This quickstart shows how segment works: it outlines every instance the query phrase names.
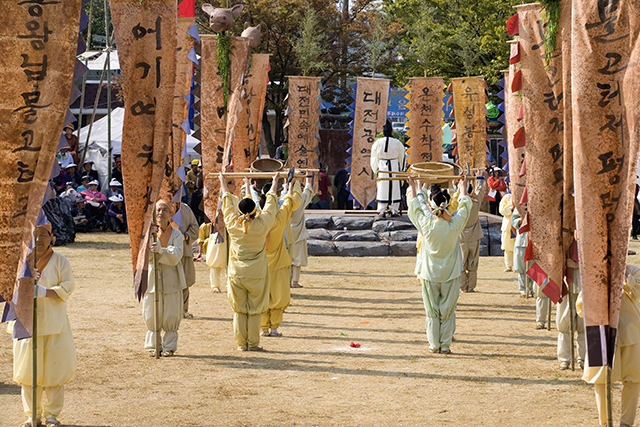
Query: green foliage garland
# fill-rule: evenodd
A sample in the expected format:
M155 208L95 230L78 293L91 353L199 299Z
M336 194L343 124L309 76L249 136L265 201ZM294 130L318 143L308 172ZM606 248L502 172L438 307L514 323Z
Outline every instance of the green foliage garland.
M558 30L558 26L560 17L560 0L540 0L542 7L542 17L547 23L544 33L545 61L547 68L549 65L551 59L556 47L556 38Z
M231 66L230 57L231 52L230 45L230 38L222 33L218 33L217 56L217 64L223 86L223 95L225 114L226 111L230 86L230 64Z

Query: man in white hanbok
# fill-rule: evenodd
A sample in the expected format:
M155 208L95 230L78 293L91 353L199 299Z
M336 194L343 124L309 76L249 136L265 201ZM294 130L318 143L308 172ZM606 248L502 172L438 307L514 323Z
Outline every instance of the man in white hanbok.
M390 177L394 176L384 171L393 171L398 172L404 170L405 164L405 148L401 141L392 137L392 126L388 119L383 128L383 137L377 139L372 145L370 163L373 172L380 177ZM377 206L377 210L380 216L386 216L387 209L392 216L398 216L400 207L401 197L401 188L400 181L390 181L378 181L376 198Z

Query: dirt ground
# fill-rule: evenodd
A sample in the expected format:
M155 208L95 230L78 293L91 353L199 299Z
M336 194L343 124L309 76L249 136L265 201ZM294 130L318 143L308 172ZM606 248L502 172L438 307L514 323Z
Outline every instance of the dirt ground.
M431 355L427 350L421 290L413 273L415 258L311 258L301 277L304 288L292 291L292 304L285 314L281 338L262 338L266 353L238 352L232 338L232 313L226 294L211 293L205 263L197 263L197 282L191 292L192 320L184 320L180 326L178 352L174 358L151 359L142 348L145 333L140 304L133 298L128 236L103 233L78 236L76 243L56 249L70 259L77 285L67 305L79 359L77 375L66 387L66 403L60 419L67 426L399 426L482 425L491 426L598 425L593 390L581 380L581 371L559 371L556 356L557 330L534 331L535 300L518 299L516 274L503 272L502 257L481 257L477 293L460 295L453 355ZM19 387L12 382L12 344L7 334L0 341L0 426L17 426L24 420ZM620 387L614 389L614 416L618 416ZM640 266L640 256L631 256L629 262ZM640 244L632 241L631 248L640 253ZM350 348L350 342L361 344L361 348Z

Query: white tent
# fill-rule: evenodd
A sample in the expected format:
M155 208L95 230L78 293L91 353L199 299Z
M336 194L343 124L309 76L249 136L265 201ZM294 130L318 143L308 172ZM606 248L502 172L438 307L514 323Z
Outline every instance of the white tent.
M82 61L83 63L85 59L88 59L87 67L92 70L102 71L107 58L107 53L102 51L87 51L77 57ZM110 66L111 70L120 70L119 59L117 50L113 50L110 54Z
M106 116L93 123L89 142L85 157L85 161L94 161L94 169L98 171L101 188L106 190L108 182L108 155L109 151L108 136L108 117ZM111 143L112 155L119 155L121 152L121 147L124 113L124 108L118 107L112 111L111 118ZM189 135L186 141L187 149L185 161L190 162L193 158L201 158L193 148L200 142ZM79 141L79 154L80 158L86 143L89 130L89 124L81 129ZM77 136L78 131L74 132Z

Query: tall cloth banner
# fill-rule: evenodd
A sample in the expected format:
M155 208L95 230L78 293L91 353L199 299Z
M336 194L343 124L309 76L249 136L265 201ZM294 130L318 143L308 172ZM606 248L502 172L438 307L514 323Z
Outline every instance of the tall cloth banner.
M526 211L525 206L521 204L523 195L526 185L526 175L521 174L524 163L526 145L522 119L519 115L522 107L522 101L518 92L512 92L513 77L519 68L519 64L511 64L508 71L504 73L505 77L504 91L505 117L507 141L507 149L509 160L509 184L512 198L521 217L525 219ZM511 43L511 57L513 57L518 49L517 43ZM518 135L521 140L516 140L515 135Z
M640 72L638 65L640 61L639 27L640 5L635 1L621 0L614 4L606 2L575 2L573 7L571 60L574 156L575 199L588 356L590 366L612 366L617 332L621 297L624 281L636 178L640 132L638 124Z
M409 90L410 110L407 114L410 140L410 164L424 162L442 161L442 130L444 113L443 93L444 85L442 77L421 78L410 78L408 86Z
M518 6L522 83L522 99L524 114L524 128L528 142L526 146L526 164L528 207L528 221L530 225L529 242L534 263L527 273L541 288L543 293L556 304L562 300L566 253L563 242L564 176L564 106L565 100L563 76L564 57L570 57L570 45L562 41L570 38L571 3L564 1L556 41L556 48L548 68L545 69L545 55L543 36L540 30L542 23L540 3ZM574 228L574 224L565 224L570 236Z
M289 76L288 106L289 110L288 118L289 124L288 129L289 147L288 164L298 169L318 168L319 164L318 152L319 138L319 127L320 93L321 77Z
M353 198L365 209L376 197L376 180L370 165L371 149L377 135L381 133L386 119L390 82L386 79L366 78L360 76L357 80L357 85L354 116L351 170L351 181L350 188Z
M244 38L240 38L246 40L246 43L242 44L239 49L231 49L232 55L238 59L231 62L231 80L239 79L237 85L230 86L232 93L229 99L227 107L227 116L225 135L225 150L223 158L223 166L231 165L231 169L235 171L242 171L238 168L235 168L234 163L235 157L234 142L239 136L238 150L238 157L243 157L239 153L242 152L246 145L247 139L244 135L244 130L240 130L236 136L236 130L243 107L241 101L244 95L244 85L246 76L248 60L250 55L249 39ZM244 160L240 159L241 163Z
M487 124L485 112L485 84L484 77L465 77L452 79L453 96L455 109L455 125L457 138L458 162L464 169L468 163L470 168L486 168L486 160Z
M187 33L195 23L195 17L177 17L177 46L175 54L176 62L175 84L173 100L172 127L171 144L168 145L164 179L161 192L161 197L171 199L173 195L181 189L183 182L180 175L176 173L183 164L182 153L187 134L184 128L189 125L182 126L188 118L188 102L185 97L190 93L193 62L188 56L194 45L194 38Z
M0 92L0 197L4 201L0 205L0 250L3 256L0 266L0 296L8 303L20 300L27 303L15 308L17 318L30 335L32 331L33 295L32 262L26 265L26 258L32 248L33 233L49 181L61 137L72 89L81 12L81 0L61 0L44 2L4 2L0 19L0 73L2 80ZM14 295L19 274L24 268L28 271L21 280Z
M205 214L213 221L216 217L220 189L218 179L206 179L209 174L218 174L228 163L230 147L226 146L227 126L223 94L223 86L217 66L217 57L218 35L201 35L201 42L201 124L201 140L203 175L205 177L203 197ZM248 38L232 37L230 41L230 53L231 68L230 89L235 95L240 89L249 51ZM228 110L237 113L238 97L229 96Z
M232 154L234 170L240 172L247 170L256 158L260 139L260 124L262 117L263 99L266 95L269 67L269 54L252 54L248 73L244 77L240 102L241 108L237 115L237 119L235 136L232 142Z
M124 187L127 199L134 202L127 205L127 217L134 273L134 289L139 301L146 292L148 280L149 242L153 212L164 176L167 150L171 140L176 67L177 32L176 2L168 0L111 0L111 9L115 38L118 46L125 98L125 113L121 148Z

